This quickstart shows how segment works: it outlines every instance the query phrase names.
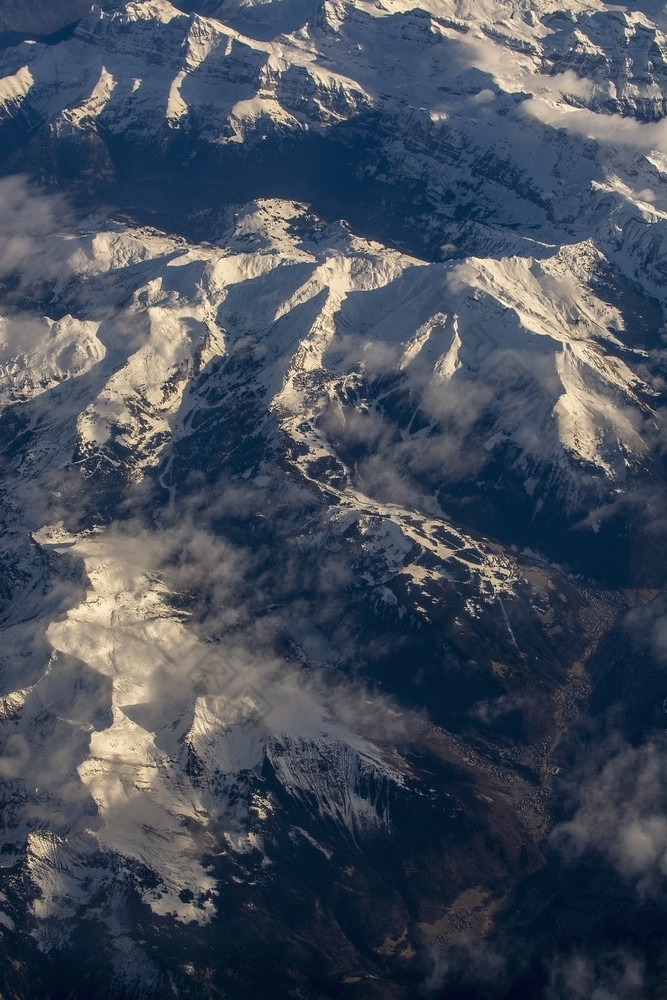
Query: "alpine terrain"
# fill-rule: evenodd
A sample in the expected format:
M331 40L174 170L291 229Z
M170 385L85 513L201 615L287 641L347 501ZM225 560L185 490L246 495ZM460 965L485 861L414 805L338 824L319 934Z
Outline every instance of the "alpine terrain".
M667 974L667 3L554 0L124 0L107 5L5 1L0 17L0 999L421 1000L666 1000Z

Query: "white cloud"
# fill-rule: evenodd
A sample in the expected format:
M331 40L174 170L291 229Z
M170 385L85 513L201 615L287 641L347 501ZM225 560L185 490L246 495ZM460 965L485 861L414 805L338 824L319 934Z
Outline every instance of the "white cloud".
M645 983L643 962L625 950L619 950L614 953L593 957L583 953L576 953L566 956L559 956L553 963L550 972L550 982L546 992L546 1000L641 1000Z
M531 116L544 124L590 138L614 146L627 146L643 151L655 150L667 153L667 120L655 123L640 123L633 119L613 114L602 114L583 108L574 108L565 104L554 105L540 96L530 98L523 103L522 110L526 115Z
M572 819L555 826L551 840L569 862L575 862L590 850L600 853L620 875L635 883L641 896L651 896L664 891L667 874L667 747L664 739L657 738L639 747L622 744L613 748L609 757L597 772L589 775L581 783L577 792L578 804Z

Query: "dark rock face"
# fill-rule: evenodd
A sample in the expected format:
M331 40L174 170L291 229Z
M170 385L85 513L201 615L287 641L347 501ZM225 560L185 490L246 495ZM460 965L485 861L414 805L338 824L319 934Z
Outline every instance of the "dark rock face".
M0 11L0 36L4 33L14 33L34 37L44 37L55 33L72 24L87 13L92 5L86 0L59 0L55 3L51 3L46 0L5 0Z

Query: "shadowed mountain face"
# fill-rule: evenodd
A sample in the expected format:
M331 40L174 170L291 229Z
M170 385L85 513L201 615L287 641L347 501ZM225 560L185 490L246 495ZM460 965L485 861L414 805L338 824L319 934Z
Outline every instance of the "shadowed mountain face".
M55 3L44 0L4 0L0 14L0 33L13 33L36 36L50 35L70 25L89 12L92 5L88 0L59 0Z
M0 499L3 526L0 563L0 993L10 998L296 997L638 1000L662 997L666 799L665 410L665 19L661 9L553 2L331 3L180 3L152 0L92 10L61 37L0 50Z

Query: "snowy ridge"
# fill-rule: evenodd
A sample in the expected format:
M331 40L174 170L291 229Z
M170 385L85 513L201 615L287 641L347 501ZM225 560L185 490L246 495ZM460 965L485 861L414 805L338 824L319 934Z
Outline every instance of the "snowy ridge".
M601 356L599 342L619 343L607 328L623 329L620 313L597 299L584 282L600 256L589 245L569 249L541 261L514 258L428 266L343 233L334 243L304 242L285 234L282 204L267 202L242 220L229 248L204 257L196 248L177 248L157 235L105 232L67 248L66 267L77 269L88 299L81 315L50 323L48 339L24 317L5 319L5 381L9 391L24 399L31 379L30 395L58 383L66 406L71 382L77 414L76 462L117 462L119 451L139 470L157 462L170 435L180 438L189 416L181 395L212 357L262 349L261 382L271 394L284 431L310 449L295 460L306 475L309 462L335 455L322 423L322 413L335 407L343 387L387 375L396 366L408 384L418 388L430 411L432 428L449 403L447 387L474 382L486 386L479 404L492 411L495 425L487 440L490 449L501 435L521 445L527 462L549 462L563 451L595 465L614 480L625 457L640 459L644 449L635 429L646 405L637 399L638 378L622 359ZM110 268L119 274L119 287L130 292L121 311L99 321L88 317L106 307L100 278ZM36 348L49 354L18 357L12 344L27 331L35 338ZM574 411L593 414L588 431L580 424L575 438L567 420ZM88 371L92 399L82 408L79 400L79 376ZM307 329L291 320L296 308L316 310ZM510 396L495 396L494 385L509 378L517 390ZM524 419L543 430L539 446L525 435ZM266 220L275 217L278 235L266 247ZM595 416L604 411L609 433L599 439ZM299 208L286 205L288 217L298 218ZM628 424L628 406L638 415ZM415 330L413 316L423 319Z
M79 24L70 45L27 50L35 73L26 67L17 70L2 83L0 100L12 114L25 95L40 113L62 125L85 129L98 120L106 130L147 136L167 126L175 130L191 123L190 119L206 120L204 135L217 142L222 134L232 141L243 140L248 123L261 119L298 127L307 120L336 121L370 104L368 98L354 81L316 65L313 55L291 46L292 58L285 58L284 45L258 42L220 24L197 16L187 17L167 3L130 3L123 12L104 13L97 8ZM59 82L56 89L51 82L55 76Z
M545 66L550 73L573 71L582 79L590 81L590 93L584 97L584 104L593 110L634 116L643 121L656 121L665 117L667 110L664 94L667 71L667 37L654 20L641 10L618 9L614 11L586 11L574 23L562 16L552 22L554 30L548 39L545 55ZM664 27L664 14L659 19Z
M31 398L31 425L47 422L52 430L19 474L32 477L37 463L68 460L90 470L106 465L136 480L160 461L170 443L185 439L206 408L218 359L243 359L252 366L251 382L293 447L291 460L304 478L325 485L351 508L381 513L382 500L365 481L373 471L368 447L390 449L397 462L419 462L419 479L452 452L449 427L453 420L464 436L485 420L482 457L508 441L518 448L527 479L539 468L557 470L565 491L578 490L580 462L602 474L599 497L619 484L647 453L642 424L659 419L651 407L652 392L635 371L645 358L645 350L624 346L624 317L593 291L593 279L604 258L590 241L536 258L512 257L428 265L356 237L342 226L300 235L307 213L295 203L264 201L243 212L219 249L180 245L155 232L111 229L64 242L57 236L47 247L77 279L66 291L70 314L57 322L16 314L4 320L4 380L10 400ZM389 402L407 391L417 401L411 413L398 414ZM31 336L37 353L17 355L18 336L24 348ZM60 408L53 412L44 390L56 391ZM396 512L408 495L399 489L391 499ZM433 513L433 498L411 499ZM105 277L110 271L116 275L111 296Z
M161 128L203 127L195 123L206 117L202 135L218 143L245 139L251 122L295 127L326 126L373 107L427 111L433 121L466 116L469 65L476 66L507 94L519 94L563 112L571 105L614 114L631 114L650 122L665 117L661 91L664 69L665 36L644 14L606 10L602 4L584 4L567 17L549 14L554 5L526 10L525 5L448 3L418 8L400 2L340 4L327 1L309 11L295 6L296 28L266 38L250 36L213 18L183 14L165 0L125 4L124 10L104 12L97 8L81 21L72 40L57 46L29 46L2 55L9 72L0 85L0 100L9 110L24 101L42 117L84 128L99 120L104 129L149 135ZM261 5L244 5L235 12L252 33L254 15L261 19ZM385 59L391 59L393 71L390 75L372 57L378 34ZM233 7L217 12L235 23ZM489 89L478 88L483 100ZM58 77L57 89L49 82Z

